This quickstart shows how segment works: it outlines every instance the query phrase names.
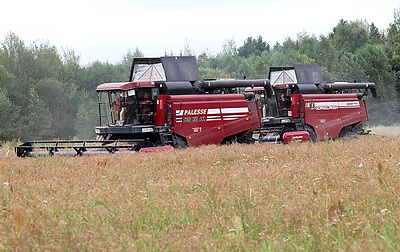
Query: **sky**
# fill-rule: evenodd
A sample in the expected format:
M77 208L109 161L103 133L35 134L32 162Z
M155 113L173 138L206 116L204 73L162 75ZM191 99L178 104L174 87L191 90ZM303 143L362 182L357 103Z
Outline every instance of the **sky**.
M137 48L147 57L158 57L167 54L179 55L187 45L196 55L206 52L214 55L220 53L227 41L234 41L237 47L241 46L248 37L260 37L272 46L289 38L296 39L298 34L305 33L316 36L329 34L342 18L348 21L365 20L369 23L373 23L381 30L386 30L394 20L394 9L400 9L400 2L396 0L338 0L332 1L314 0L203 0L66 0L13 0L0 3L0 43L11 31L28 45L37 41L48 42L59 50L72 50L80 56L82 66L97 60L114 64L120 62L129 50L133 51Z

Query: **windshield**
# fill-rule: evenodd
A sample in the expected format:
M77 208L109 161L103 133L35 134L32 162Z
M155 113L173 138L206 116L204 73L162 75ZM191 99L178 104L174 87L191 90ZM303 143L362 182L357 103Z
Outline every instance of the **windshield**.
M99 104L100 108L100 118L104 125L105 121L107 121L109 125L113 125L120 126L130 124L134 125L147 124L153 124L153 116L155 107L154 105L158 95L158 89L154 88L143 88L143 89L123 91L114 91L100 92L100 100Z
M121 109L121 102L122 92L110 91L106 92L98 92L99 108L100 124L101 126L110 125L116 124L116 121L120 120L119 119L119 112Z

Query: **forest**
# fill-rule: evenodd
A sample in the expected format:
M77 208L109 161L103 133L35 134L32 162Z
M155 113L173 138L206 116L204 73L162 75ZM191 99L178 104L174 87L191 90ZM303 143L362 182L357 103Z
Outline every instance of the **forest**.
M80 56L72 49L60 51L48 41L37 41L27 44L14 33L10 31L0 43L0 142L11 140L60 139L70 139L74 138L89 139L94 137L94 128L98 123L98 110L96 88L100 83L127 81L133 58L146 56L137 48L128 51L118 63L113 64L106 62L95 61L85 65L80 65ZM394 18L387 28L381 30L372 23L358 20L354 21L340 20L328 35L310 35L305 32L301 33L295 38L286 38L283 42L270 45L260 36L247 38L242 45L237 46L233 40L226 41L221 52L216 54L205 52L196 55L188 44L177 55L195 55L203 78L267 78L269 66L290 66L294 64L320 64L325 82L342 81L355 82L375 82L377 86L378 98L368 97L369 125L398 125L400 121L400 8L394 11Z

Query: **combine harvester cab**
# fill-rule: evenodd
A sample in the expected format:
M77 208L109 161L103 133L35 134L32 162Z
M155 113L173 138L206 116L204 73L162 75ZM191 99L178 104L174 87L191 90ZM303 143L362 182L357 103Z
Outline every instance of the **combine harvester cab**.
M270 67L269 78L274 91L274 97L269 99L264 99L262 108L263 114L262 126L259 130L254 132L253 138L260 141L282 142L311 140L313 141L322 140L327 138L332 139L343 137L354 136L358 134L362 134L366 132L362 127L365 122L368 121L368 114L366 104L363 98L370 90L374 98L377 96L375 87L375 83L349 83L345 82L325 84L318 65L296 65L293 67ZM261 93L261 90L248 90L251 91Z
M261 86L272 96L272 91L268 80L202 80L198 68L195 57L186 56L182 57L135 58L132 65L130 77L128 82L102 84L97 87L99 110L99 126L95 128L97 140L71 141L67 140L55 141L30 141L16 147L17 156L69 154L79 155L105 153L145 152L156 150L163 150L180 147L227 143L234 141L244 142L251 141L251 133L261 126L260 101L255 98L254 94L240 94L234 90L239 87Z

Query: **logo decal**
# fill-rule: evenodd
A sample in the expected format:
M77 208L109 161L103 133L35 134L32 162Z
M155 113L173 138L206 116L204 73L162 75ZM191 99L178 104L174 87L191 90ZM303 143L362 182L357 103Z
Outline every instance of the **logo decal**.
M223 120L228 121L236 120L248 116L249 111L249 107L236 107L234 108L218 108L202 109L180 110L176 110L176 122L181 122L202 121L219 121Z
M306 103L305 108L313 110L335 110L341 108L359 108L360 106L359 102L358 101L338 102L315 102L311 101Z

